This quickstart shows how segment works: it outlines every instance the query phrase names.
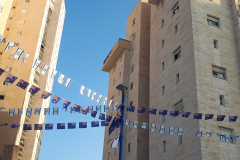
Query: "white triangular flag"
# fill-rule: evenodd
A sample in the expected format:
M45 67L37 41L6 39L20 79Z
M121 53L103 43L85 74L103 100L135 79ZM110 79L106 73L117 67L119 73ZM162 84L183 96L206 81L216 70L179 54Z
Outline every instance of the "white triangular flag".
M81 84L80 93L82 95L83 95L85 91L85 89L86 87L82 85Z
M22 55L24 52L25 51L19 48L18 47L13 56L13 57L18 60L19 60Z
M183 134L184 130L185 129L179 128L178 127L178 131L177 135L179 136Z
M144 129L147 129L148 124L146 123L142 123L141 127Z
M63 84L65 77L63 74L59 73L58 83L59 82L61 84Z
M126 125L130 125L131 120L130 122L130 120L126 120L126 124L125 122Z
M56 77L57 71L55 69L52 69L51 78L54 79L55 75Z
M211 137L211 132L206 132L206 135L209 137Z
M196 134L197 137L202 137L203 131L197 131Z
M87 96L90 97L91 91L93 90L89 89L88 90Z
M120 132L114 139L111 145L111 148L118 148L119 142Z
M109 103L109 107L111 107L113 100L110 100Z
M166 126L160 126L159 133L165 133Z
M9 49L15 46L15 44L9 41L8 42L4 50L5 53L8 49Z
M49 66L45 64L44 65L41 72L42 75L45 75L49 69Z
M6 40L6 38L4 38L1 34L0 36L0 44Z
M36 71L37 69L40 65L42 62L39 60L35 60L35 61L32 68L34 68Z
M156 124L151 124L150 130L151 132L155 132L156 128Z
M108 101L107 97L105 97L103 103L103 105L106 105L107 103L107 99Z
M25 63L29 55L29 53L25 53L24 56L24 58L22 60L23 63Z
M93 92L92 96L92 100L94 100L97 94L96 92Z
M137 122L139 121L133 121L133 128L138 128L139 123Z
M69 86L72 80L69 78L67 78L65 85L66 87L70 87Z
M97 100L97 103L101 103L100 102L103 96L101 95L100 94Z
M169 127L169 134L172 135L174 134L175 128L176 127Z
M115 102L114 106L113 104L112 107L112 111L116 111L118 106L118 102Z

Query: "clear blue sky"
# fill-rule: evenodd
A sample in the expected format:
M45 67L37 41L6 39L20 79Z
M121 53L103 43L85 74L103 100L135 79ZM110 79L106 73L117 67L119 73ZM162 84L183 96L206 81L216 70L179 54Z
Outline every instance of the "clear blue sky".
M101 1L97 0L93 1L75 0L66 0L66 16L57 67L57 70L62 73L85 86L107 97L108 87L108 82L109 74L101 70L104 60L118 39L119 38L125 38L126 32L126 22L127 18L138 1L139 0L105 0ZM66 112L62 111L63 100L56 104L50 103L50 108L56 107L60 107L60 115L56 116L50 115L47 119L47 123L54 123L55 125L53 130L46 130L44 133L40 156L40 160L80 160L101 160L102 156L104 135L104 127L92 128L89 126L91 121L98 120L98 118L94 119L89 115L83 115L78 113L70 114L69 110ZM58 84L56 75L53 89L53 93L68 100L83 106L100 105L95 101L93 101L84 94L83 96L79 94L80 86L72 82L68 89L63 85ZM79 129L77 123L77 129L56 130L56 123L82 122L80 121L84 121L88 122L88 129ZM73 103L69 106L72 107Z

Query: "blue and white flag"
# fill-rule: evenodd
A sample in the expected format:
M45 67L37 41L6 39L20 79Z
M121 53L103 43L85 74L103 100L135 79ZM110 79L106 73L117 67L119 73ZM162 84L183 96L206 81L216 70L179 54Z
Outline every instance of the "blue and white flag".
M96 92L93 92L91 100L94 100L97 94Z
M151 132L155 132L156 130L156 124L151 124L150 129Z
M179 136L183 134L184 130L183 128L178 128L178 132L177 135Z
M235 135L232 137L234 142L236 142L238 140L239 136L235 136Z
M97 103L101 103L100 102L103 96L101 95L100 94L97 100Z
M9 109L9 116L15 116L15 109Z
M37 69L40 65L42 62L40 60L36 59L34 63L32 69L33 67L36 71Z
M114 139L111 145L111 148L118 148L119 143L120 133L114 138Z
M60 72L59 75L58 82L61 84L63 84L65 77L65 75L61 74Z
M30 93L35 94L41 89L39 88L34 85L33 84L29 90Z
M92 113L93 109L93 106L88 106L88 113Z
M96 110L97 112L101 112L101 106L99 104L97 107L96 105Z
M223 136L221 134L217 133L218 139L221 140L222 140Z
M197 131L196 134L197 137L202 137L203 131Z
M24 109L20 108L18 110L18 116L22 116L23 110Z
M19 78L9 73L5 81L11 83L11 84L15 82L15 81Z
M57 71L55 69L52 69L51 78L54 79L55 75L56 77Z
M5 52L9 49L15 46L15 44L9 41L8 42L5 48L4 47L4 52Z
M36 115L40 115L41 111L41 108L35 108L35 110L34 114Z
M174 134L175 128L176 127L169 127L169 134L172 135Z
M139 122L137 121L133 121L133 128L138 128L139 124Z
M104 112L109 112L110 111L110 107L108 105L104 105Z
M52 103L56 104L57 103L61 100L61 98L55 95L54 96L52 102Z
M125 122L126 125L130 125L131 120L126 120L126 124Z
M206 135L209 137L211 137L211 132L206 132Z
M0 77L4 71L1 67L0 70Z
M93 90L89 89L88 90L87 96L90 97L90 95L92 91Z
M44 108L44 115L50 115L50 108Z
M225 141L225 142L230 143L228 142L232 142L232 140L231 135L226 134L224 135Z
M71 102L67 100L64 100L63 106L63 110L66 111L67 111L67 107L71 104Z
M159 133L165 133L166 126L162 126L161 124L159 131Z
M31 116L32 114L32 108L27 108L26 112L26 116Z
M72 80L69 78L67 78L65 85L66 87L70 87L69 86Z
M21 79L20 80L17 84L17 86L25 90L27 88L29 84L29 83Z
M82 95L83 95L85 91L86 87L82 85L81 84L80 93Z
M22 61L24 63L25 63L29 55L29 53L25 53L23 58Z
M148 124L146 123L142 123L141 126L143 129L147 129Z
M44 91L41 97L44 99L47 99L50 95L51 97L51 93L50 93L46 91Z
M53 115L58 115L59 113L59 108L55 107L57 108L53 108Z
M1 34L0 36L0 44L6 40L6 38L4 38Z
M50 67L48 65L44 64L44 65L41 72L42 75L46 75L46 74Z
M108 104L109 106L110 108L113 102L113 100L109 100L109 104Z
M107 103L107 99L108 101L107 97L105 97L103 103L103 105L106 105Z
M118 108L118 101L117 103L116 101L114 105L112 105L112 111L116 111Z
M19 48L18 47L13 56L13 57L18 60L19 60L22 55L24 52L25 51Z

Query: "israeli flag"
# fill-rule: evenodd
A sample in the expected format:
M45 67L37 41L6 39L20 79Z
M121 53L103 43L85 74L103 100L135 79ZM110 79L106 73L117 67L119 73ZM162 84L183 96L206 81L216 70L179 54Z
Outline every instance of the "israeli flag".
M64 75L60 73L59 75L58 82L61 84L63 84L65 77Z
M100 106L96 106L96 110L97 112L101 112L101 106L99 105Z
M116 101L114 105L112 105L112 111L116 111L118 108L118 101L117 103Z
M203 131L197 131L196 134L197 137L202 137Z
M222 140L222 136L223 137L221 134L217 133L218 139L221 140Z
M109 112L110 108L108 105L104 105L104 112Z
M55 75L56 77L57 71L55 69L52 69L51 78L54 79Z
M13 56L13 57L18 60L19 60L22 55L24 52L25 51L19 48L18 47Z
M37 69L40 65L42 62L41 61L36 59L34 63L32 69L33 67L36 71Z
M59 113L59 108L53 108L53 115L58 115Z
M211 132L206 132L206 135L209 137L211 137Z
M6 38L4 38L1 34L0 36L0 44L6 40Z
M126 125L130 125L131 120L130 122L130 120L126 120L126 124L125 122Z
M179 136L183 134L184 130L183 128L178 128L178 132L177 135Z
M9 41L8 42L4 50L5 53L8 49L9 49L15 46L15 44Z
M141 127L144 129L147 129L148 124L146 123L142 123Z
M15 116L15 109L9 109L9 116Z
M22 60L23 63L25 63L29 55L29 53L25 53L24 56L24 58Z
M26 112L26 116L31 116L32 114L32 108L27 108Z
M44 115L50 115L50 108L44 108Z
M90 95L92 91L93 90L89 89L88 90L87 96L90 97Z
M46 74L50 67L47 65L45 63L42 69L41 74L44 75Z
M85 91L86 87L82 85L81 84L80 93L82 95L83 95Z
M101 95L100 94L97 100L97 103L101 103L100 102L103 96Z
M166 126L160 126L159 133L165 133Z
M91 100L94 100L97 94L96 92L93 92Z
M105 97L103 103L103 105L106 105L107 103L107 97Z
M133 121L133 128L138 128L139 122L137 121Z
M175 128L176 127L169 127L169 134L172 135L174 134Z
M230 143L228 142L232 142L231 135L225 134L225 142Z
M72 80L69 78L67 78L65 85L66 87L70 87L69 86Z
M24 110L19 108L18 111L18 116L22 116L23 111Z
M233 139L233 141L236 142L238 140L239 136L235 136L234 134Z
M118 148L119 143L120 133L114 138L114 139L111 145L111 148Z
M93 106L88 106L88 113L91 113L93 110Z
M110 108L113 102L113 100L110 100L109 103Z
M40 115L41 109L42 108L35 108L35 110L34 114L36 115Z
M151 132L155 132L156 130L156 124L151 124L150 130Z

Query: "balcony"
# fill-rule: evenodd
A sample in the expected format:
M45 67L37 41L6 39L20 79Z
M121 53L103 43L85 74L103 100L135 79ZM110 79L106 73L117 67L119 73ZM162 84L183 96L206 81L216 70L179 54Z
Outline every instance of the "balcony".
M23 139L26 139L27 133L24 131L22 131L22 135L21 135Z
M111 51L108 55L104 62L104 64L102 68L102 72L103 71L109 72L110 70L117 60L122 54L125 49L130 50L131 48L131 42L123 39L119 39L116 43Z
M162 0L148 0L147 2L154 5L156 5Z

